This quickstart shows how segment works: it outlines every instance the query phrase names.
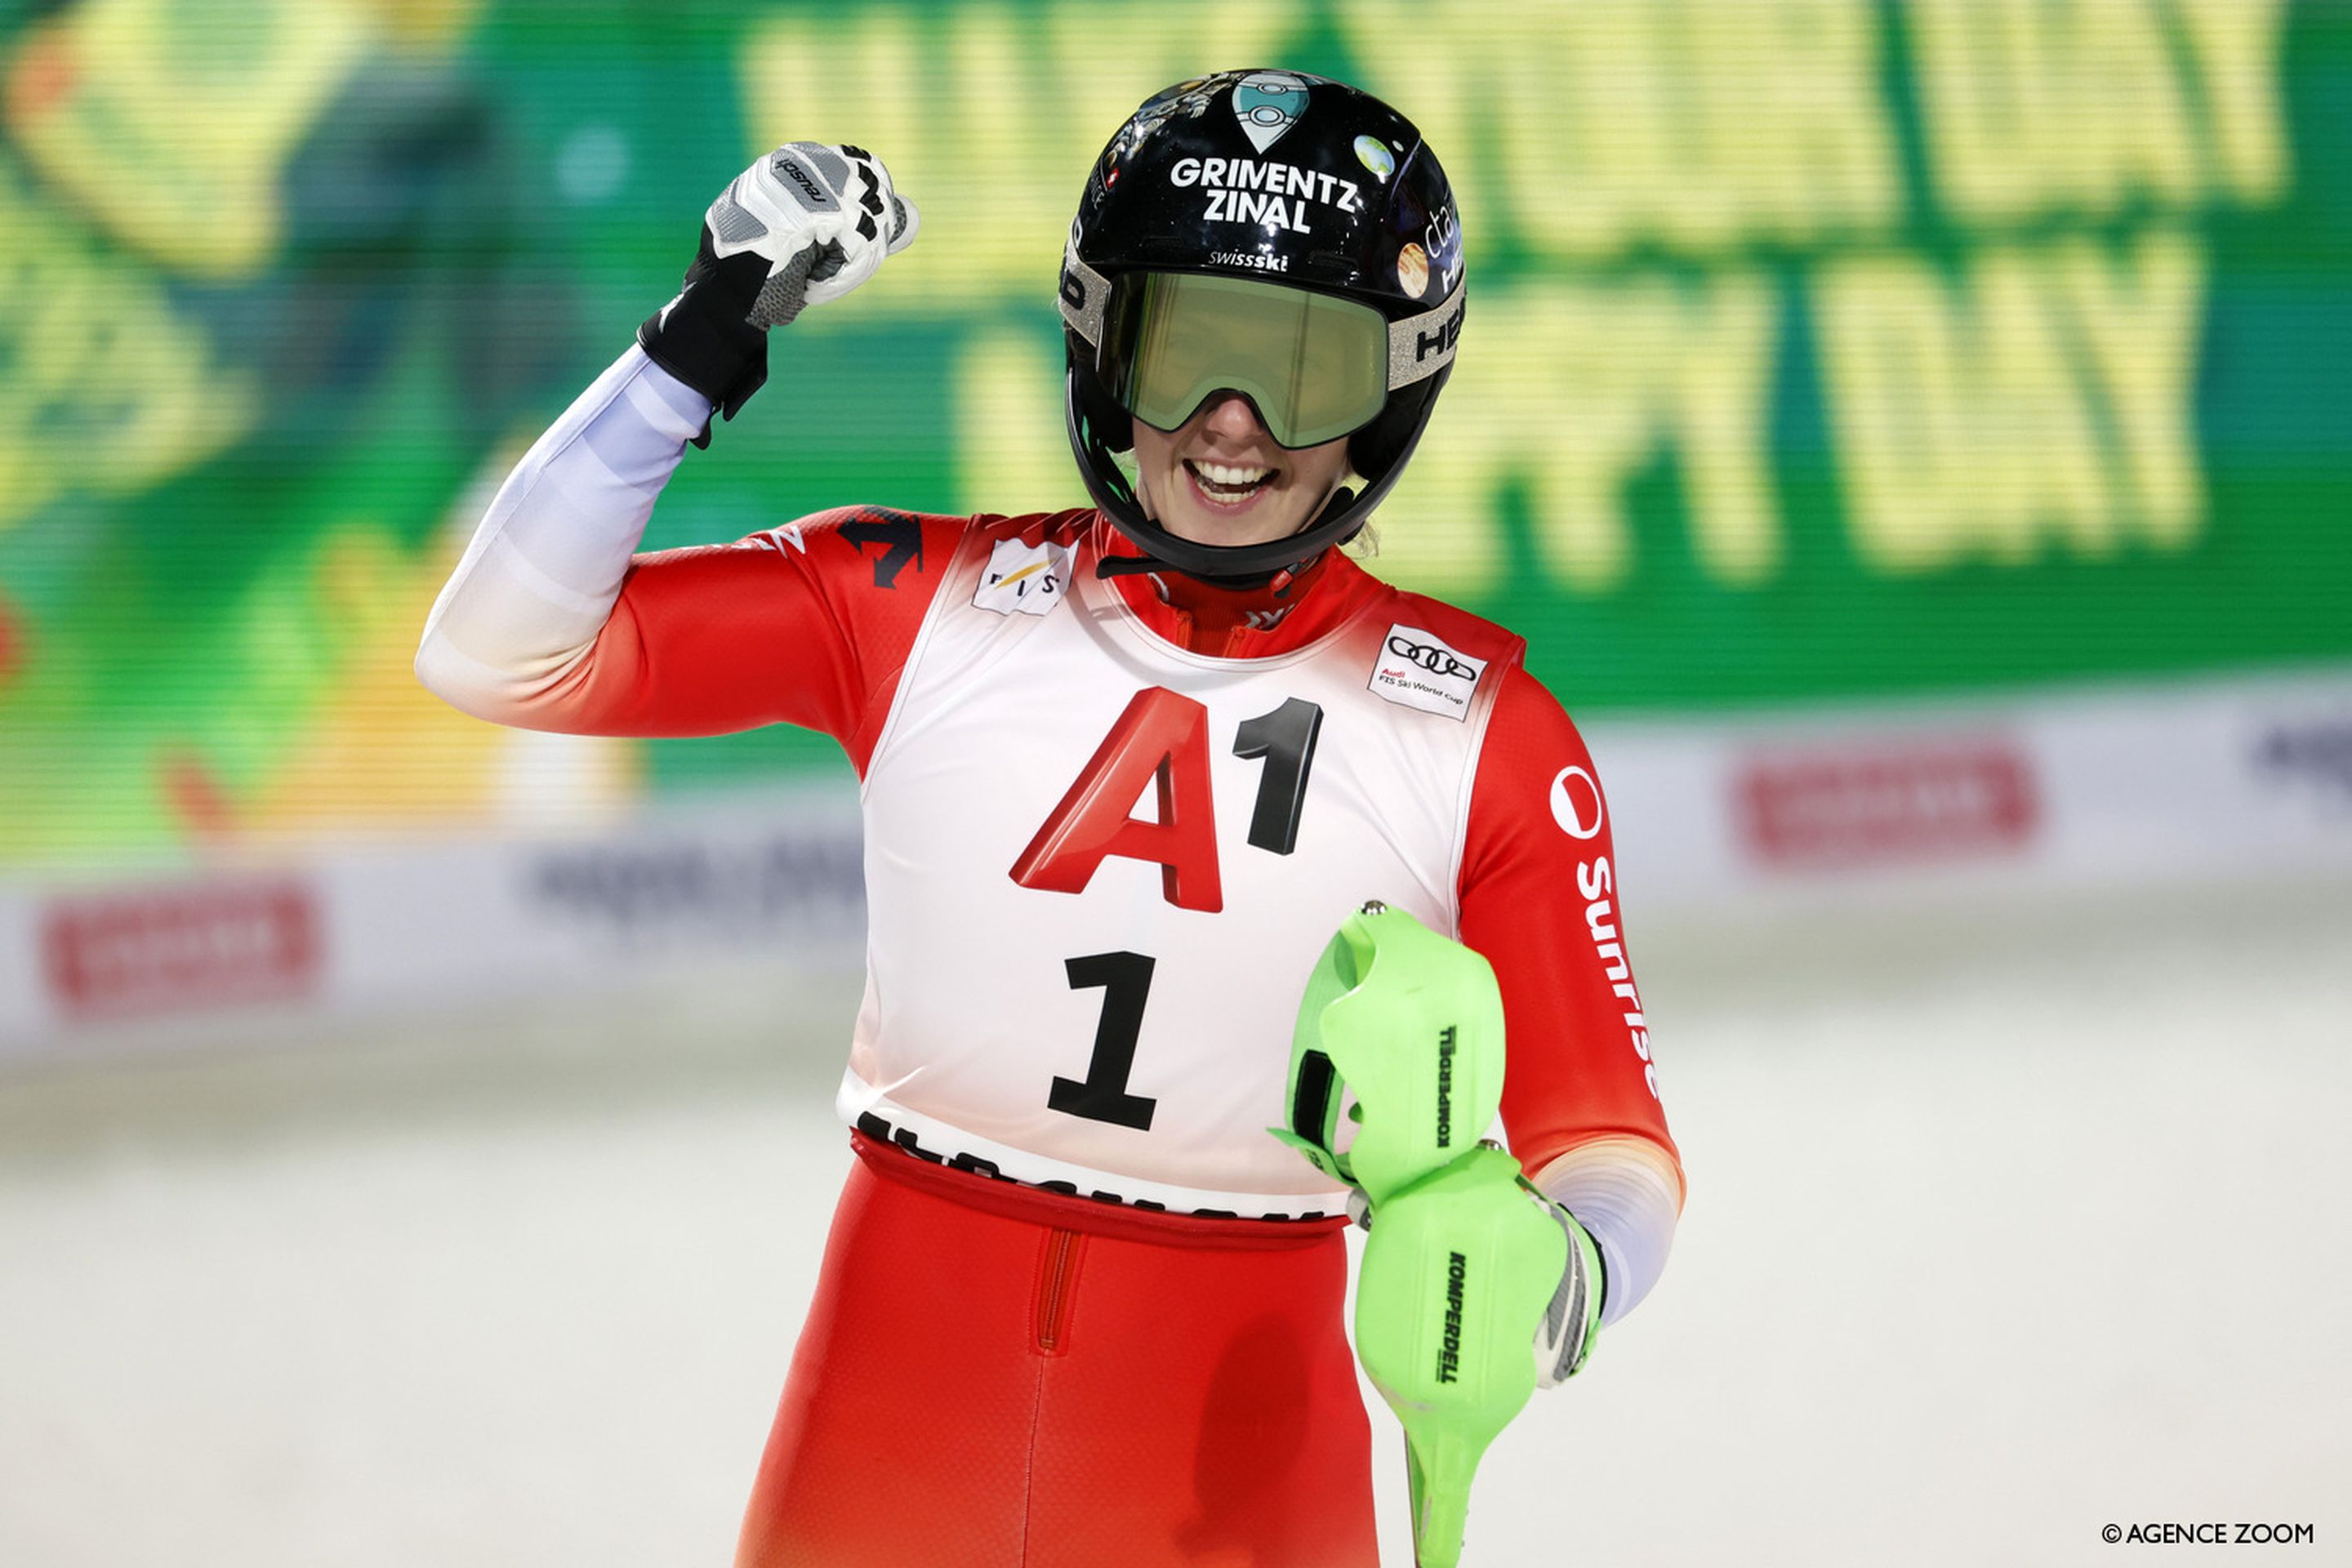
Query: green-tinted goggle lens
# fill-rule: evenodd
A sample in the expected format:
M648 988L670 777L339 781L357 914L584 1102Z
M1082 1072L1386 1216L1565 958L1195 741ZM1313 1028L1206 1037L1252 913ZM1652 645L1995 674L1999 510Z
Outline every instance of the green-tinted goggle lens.
M1143 273L1120 276L1114 282L1105 333L1106 380L1121 405L1156 428L1173 433L1214 393L1230 389L1250 397L1276 442L1289 449L1315 446L1354 431L1380 415L1387 397L1388 327L1383 316L1367 304L1286 286L1223 277Z

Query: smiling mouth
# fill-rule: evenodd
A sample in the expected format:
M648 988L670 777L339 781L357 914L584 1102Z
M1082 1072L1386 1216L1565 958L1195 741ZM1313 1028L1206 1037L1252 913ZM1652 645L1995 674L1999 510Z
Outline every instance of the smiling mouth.
M1231 465L1186 459L1182 465L1198 492L1210 502L1221 507L1235 507L1247 504L1271 483L1276 476L1274 468L1255 466Z

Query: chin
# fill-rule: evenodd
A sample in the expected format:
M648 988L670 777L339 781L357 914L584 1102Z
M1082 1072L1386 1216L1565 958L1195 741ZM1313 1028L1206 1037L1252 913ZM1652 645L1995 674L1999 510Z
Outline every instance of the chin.
M1297 525L1276 526L1261 525L1237 529L1225 520L1187 518L1161 521L1161 526L1180 537L1193 542L1213 545L1239 546L1271 542L1298 531Z

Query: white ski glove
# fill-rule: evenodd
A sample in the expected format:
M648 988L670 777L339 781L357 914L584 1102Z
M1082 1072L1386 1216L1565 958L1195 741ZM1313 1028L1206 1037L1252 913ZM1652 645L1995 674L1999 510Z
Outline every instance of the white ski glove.
M910 245L919 227L919 213L895 188L880 160L855 146L799 142L785 144L758 161L729 184L705 213L699 246L679 295L640 326L639 343L656 363L710 400L729 420L767 378L767 330L791 322L805 306L836 300L872 277L887 257ZM696 444L708 445L708 426Z

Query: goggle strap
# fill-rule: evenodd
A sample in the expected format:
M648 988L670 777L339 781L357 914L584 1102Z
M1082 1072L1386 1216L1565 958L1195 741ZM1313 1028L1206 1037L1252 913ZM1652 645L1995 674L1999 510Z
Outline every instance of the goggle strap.
M1067 245L1058 289L1060 311L1066 325L1099 352L1109 286L1106 279L1081 259L1076 251L1075 228Z
M1461 327L1466 278L1459 278L1446 299L1429 310L1390 323L1388 387L1391 392L1416 384L1443 369L1454 358Z

